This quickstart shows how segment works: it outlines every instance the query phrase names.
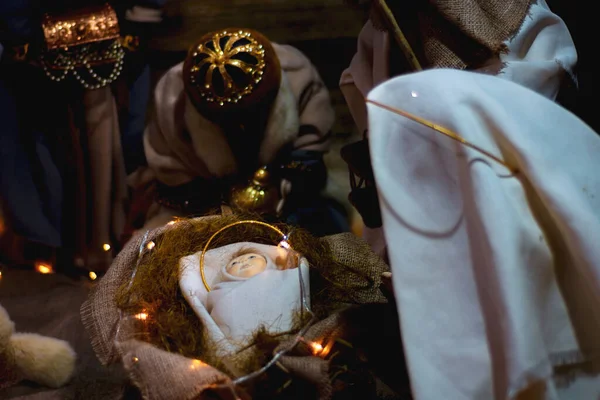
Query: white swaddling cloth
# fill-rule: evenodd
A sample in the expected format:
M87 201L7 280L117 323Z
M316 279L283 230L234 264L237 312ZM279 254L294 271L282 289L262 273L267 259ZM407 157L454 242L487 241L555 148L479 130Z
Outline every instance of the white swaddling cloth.
M465 399L520 399L520 390L537 388L541 391L527 399L600 399L600 375L586 376L576 362L596 359L600 354L600 182L600 137L579 119L550 100L522 86L503 79L472 72L445 70L431 70L392 79L370 92L369 99L446 127L520 171L516 175L494 160L423 125L369 103L370 150L378 190L408 368L415 399ZM556 366L575 370L567 386L554 380Z
M305 299L309 300L309 269L306 259L301 259L298 268L282 270L277 267L286 263L288 250L280 247L245 242L228 245L207 251L204 260L206 281L212 289L208 293L201 279L200 266L201 252L182 258L180 262L180 287L184 296L204 325L210 339L219 344L219 350L226 354L231 354L244 345L260 327L264 327L270 333L280 333L288 331L293 328L295 317L302 307L302 292L300 284L300 272L303 280ZM224 269L234 256L245 249L264 255L267 264L264 271L249 278L241 278L229 275Z

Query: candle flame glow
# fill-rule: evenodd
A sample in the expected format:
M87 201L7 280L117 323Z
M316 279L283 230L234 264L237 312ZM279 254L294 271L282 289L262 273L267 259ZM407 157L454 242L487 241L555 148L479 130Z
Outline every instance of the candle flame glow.
M51 274L54 272L52 266L46 263L41 262L37 262L36 261L35 266L36 271L42 274Z

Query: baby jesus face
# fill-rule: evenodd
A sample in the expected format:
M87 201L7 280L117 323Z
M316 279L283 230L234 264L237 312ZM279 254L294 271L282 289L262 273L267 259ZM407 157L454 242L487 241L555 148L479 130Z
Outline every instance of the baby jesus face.
M264 255L251 251L235 256L226 266L226 272L233 276L241 278L250 278L264 271L267 266L267 261Z

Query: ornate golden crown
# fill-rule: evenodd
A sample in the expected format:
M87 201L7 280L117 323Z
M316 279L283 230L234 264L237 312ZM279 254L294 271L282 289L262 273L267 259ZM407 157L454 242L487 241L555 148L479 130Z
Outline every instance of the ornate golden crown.
M47 48L51 50L59 48L64 48L112 39L119 39L120 32L117 15L113 8L108 3L101 6L92 7L69 13L63 16L53 16L46 13L43 18L42 26Z
M224 30L214 34L210 40L197 45L192 54L192 62L189 70L191 83L195 86L205 100L210 103L216 103L222 106L226 103L237 103L244 96L250 94L261 81L265 68L265 51L262 45L253 37L251 33L243 30Z

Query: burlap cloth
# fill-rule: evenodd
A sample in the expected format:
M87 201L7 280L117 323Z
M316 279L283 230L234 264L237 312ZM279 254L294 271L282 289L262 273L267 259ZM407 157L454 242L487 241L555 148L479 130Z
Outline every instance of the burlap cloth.
M535 0L421 0L406 2L388 0L387 4L410 43L424 68L453 68L457 69L474 68L493 57L507 51L506 41L516 35ZM375 25L387 30L389 24L377 9L371 16Z
M120 286L130 280L141 248L149 241L155 241L166 229L185 229L186 224L175 224L150 231L145 239L142 234L133 239L120 253L107 273L92 291L89 298L81 308L82 320L91 338L93 348L102 364L122 363L130 378L145 399L176 400L202 398L206 391L220 385L217 396L224 399L245 394L237 387L235 392L227 389L233 378L203 362L164 351L137 338L133 328L121 320L114 299ZM337 261L349 266L348 274L334 273L327 276L352 289L352 298L348 302L358 304L382 304L388 302L380 289L382 272L389 271L388 266L372 252L365 242L351 234L341 234L324 238ZM292 376L309 382L315 386L320 399L330 399L332 392L327 361L314 355L306 348L300 347L278 361ZM346 308L313 325L303 337L308 340L318 340L322 342L339 335L341 330L349 330L353 326ZM289 343L284 341L275 351ZM362 281L354 275L361 273ZM359 265L361 270L351 271Z

